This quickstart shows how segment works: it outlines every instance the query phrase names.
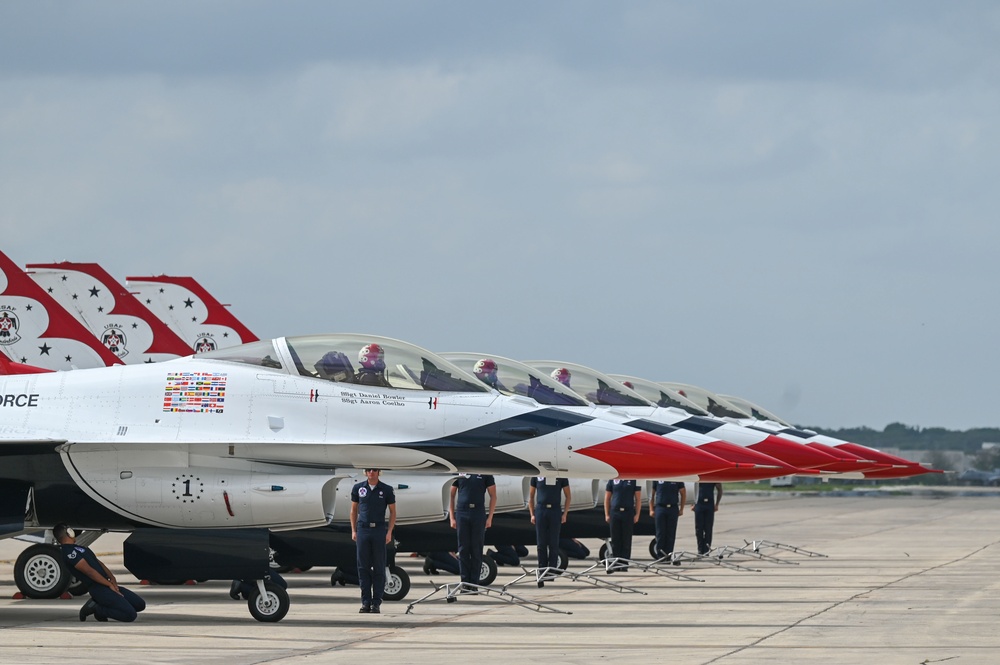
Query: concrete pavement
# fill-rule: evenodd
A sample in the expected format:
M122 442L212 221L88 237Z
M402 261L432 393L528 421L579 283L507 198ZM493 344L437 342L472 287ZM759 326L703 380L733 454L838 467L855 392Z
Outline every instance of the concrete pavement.
M528 662L595 663L612 659L734 665L768 662L821 663L1000 663L1000 574L1000 498L993 496L884 496L844 497L727 495L717 517L715 545L743 545L745 540L769 540L828 555L819 559L764 549L790 563L728 559L760 572L731 570L703 563L678 569L705 581L682 582L634 571L600 578L640 589L648 594L620 593L563 581L513 586L511 591L573 614L538 613L482 597L462 597L457 603L424 603L405 615L407 604L433 589L418 559L399 558L414 584L405 601L384 604L382 615L358 615L358 589L329 586L330 568L287 576L293 605L280 624L260 624L251 618L244 602L231 601L226 582L177 587L133 587L149 604L135 624L79 622L76 615L82 600L13 600L12 563L23 543L0 541L0 663L277 663L281 664L359 662L377 657L381 662L424 663ZM131 578L121 567L120 536L108 533L93 545L124 583ZM693 518L689 509L681 519L678 548L694 551ZM635 538L636 557L648 561L648 538ZM521 572L503 567L495 587ZM571 570L581 570L592 562L571 561ZM439 584L456 580L444 574L433 579ZM599 542L587 542L596 556Z

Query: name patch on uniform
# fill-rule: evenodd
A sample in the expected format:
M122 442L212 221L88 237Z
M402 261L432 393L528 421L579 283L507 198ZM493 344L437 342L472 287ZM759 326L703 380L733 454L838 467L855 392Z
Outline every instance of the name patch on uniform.
M37 407L38 403L39 394L3 394L0 397L0 407Z

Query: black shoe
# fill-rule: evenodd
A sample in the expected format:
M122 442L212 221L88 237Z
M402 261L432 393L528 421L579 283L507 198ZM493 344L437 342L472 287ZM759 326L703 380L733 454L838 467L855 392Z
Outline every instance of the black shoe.
M359 613L363 614L367 613L371 613L372 611L371 607L368 605L362 605L362 606L359 611Z
M94 599L89 599L81 608L79 612L79 619L81 622L85 622L88 616L95 615L97 604Z
M241 580L233 580L229 593L230 598L234 600L241 600L241 590L240 592Z
M371 613L376 614L380 614L380 606L372 606L370 612Z
M544 586L544 581L539 580L537 583L538 588L543 588Z
M674 560L672 563L672 565L676 566L680 566L681 565L681 561L679 560Z

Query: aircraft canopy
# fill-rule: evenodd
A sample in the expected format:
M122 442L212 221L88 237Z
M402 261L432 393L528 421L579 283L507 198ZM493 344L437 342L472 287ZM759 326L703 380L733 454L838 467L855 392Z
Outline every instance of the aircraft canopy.
M445 359L417 346L391 338L360 334L325 334L309 336L288 337L250 343L199 354L198 358L243 363L334 382L355 384L371 388L387 388L444 392L489 392L489 388Z

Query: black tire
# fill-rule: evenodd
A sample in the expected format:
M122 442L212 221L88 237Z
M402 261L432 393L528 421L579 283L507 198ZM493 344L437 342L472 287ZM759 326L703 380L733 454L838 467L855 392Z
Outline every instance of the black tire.
M383 598L390 601L399 601L406 597L411 587L410 579L405 570L397 566L389 566L387 572L386 581Z
M607 543L601 545L599 552L599 560L607 560L609 552L609 547Z
M83 595L88 592L87 587L82 581L75 576L71 575L70 583L67 588L68 592L75 597Z
M17 588L26 598L41 599L59 598L70 585L72 576L64 563L62 554L57 546L45 544L35 544L24 550L15 561L14 577Z
M262 596L256 582L252 582L253 588L248 603L250 614L259 622L278 622L287 614L290 604L290 599L284 588L265 580L264 585L266 594Z
M481 586L488 586L495 581L498 573L498 566L491 556L484 554L483 556L479 584Z
M650 541L649 548L649 552L653 559L656 560L664 557L664 555L660 553L657 547L657 543L655 537Z
M558 561L559 563L559 568L562 570L567 570L569 563L569 557L568 553L564 550L560 548Z

